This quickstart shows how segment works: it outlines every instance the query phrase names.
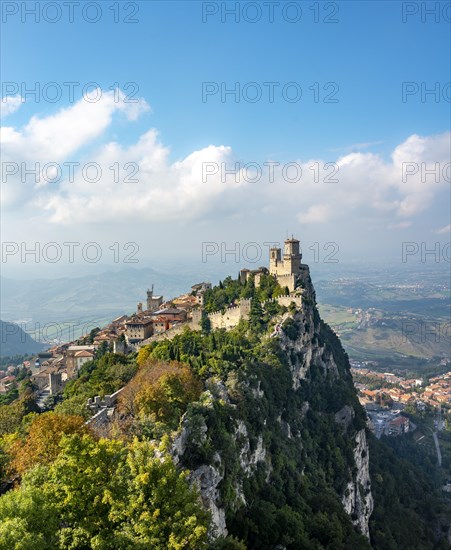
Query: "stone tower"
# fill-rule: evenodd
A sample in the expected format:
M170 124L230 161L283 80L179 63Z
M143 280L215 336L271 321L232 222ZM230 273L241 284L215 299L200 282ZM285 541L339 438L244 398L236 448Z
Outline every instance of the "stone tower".
M284 252L283 261L286 273L298 275L300 272L300 268L302 256L300 252L299 240L293 238L285 240L284 247Z
M147 311L153 311L157 309L162 305L163 301L163 296L159 295L158 296L153 294L153 288L154 290L153 284L151 289L147 291Z
M147 310L151 310L153 307L153 293L154 285L152 285L152 288L147 290Z
M302 255L300 252L300 242L293 237L284 241L284 245L283 256L280 248L276 247L272 247L269 254L270 274L275 276L282 287L288 287L290 292L294 290L307 266L301 265Z
M278 266L281 264L281 249L276 247L272 247L270 250L270 273L272 274L276 274Z

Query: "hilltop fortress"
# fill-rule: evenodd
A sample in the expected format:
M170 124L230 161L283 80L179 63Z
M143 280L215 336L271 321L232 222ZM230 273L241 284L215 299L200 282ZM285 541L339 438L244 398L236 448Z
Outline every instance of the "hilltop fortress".
M280 286L287 289L287 294L273 299L281 305L288 306L293 303L299 308L302 304L303 289L310 277L308 265L301 263L302 255L300 251L300 241L293 238L284 241L284 249L283 258L281 248L274 247L270 248L269 268L261 267L256 270L242 269L240 273L240 279L242 283L253 277L258 288L262 274L269 274L275 276ZM251 299L241 299L238 305L223 310L207 314L212 329L221 328L230 329L237 325L240 319L248 319L251 305ZM200 308L192 311L191 329L199 331L202 315L202 309Z
M279 284L282 288L287 287L289 292L293 292L298 286L302 285L303 281L309 277L309 269L307 265L301 263L302 255L300 252L300 241L293 238L285 240L283 258L281 248L273 247L270 250L269 265L269 270L265 267L261 267L256 270L241 269L240 274L240 278L243 283L254 275L255 285L259 287L260 278L262 274L270 274L275 276Z
M206 314L204 310L204 293L211 289L211 283L203 282L191 286L191 292L164 302L163 296L153 294L153 287L147 291L146 309L144 310L142 302L138 303L136 313L123 319L124 337L121 342L115 342L114 347L116 351L124 351L127 346L136 349L153 341L172 338L183 331L187 326L193 330L200 330L203 316L207 315L212 329L224 328L231 329L242 319L247 320L251 309L251 299L242 299L232 304L227 308ZM299 309L302 305L302 301L305 297L305 289L310 288L310 278L309 267L301 262L300 241L292 237L285 240L283 250L275 245L269 249L269 267L260 267L254 270L241 269L239 277L242 284L252 279L256 287L260 286L263 275L270 275L276 278L284 293L272 300L287 307L293 304Z
M211 282L202 282L192 286L190 292L165 302L162 295L154 295L153 286L147 292L146 301L137 303L137 311L131 315L122 315L100 330L96 328L84 337L71 343L56 345L48 351L39 354L36 364L39 368L39 372L33 375L33 382L41 389L40 402L44 402L45 397L61 390L67 381L75 377L85 362L94 359L97 350L103 346L112 349L116 353L127 353L153 341L172 338L188 327L193 330L201 330L201 321L204 314L204 293L211 289ZM298 240L292 237L284 242L283 256L281 248L272 247L269 252L269 268L261 267L255 270L242 269L239 276L242 283L253 278L255 285L259 287L262 275L273 275L285 291L283 295L271 300L287 307L293 304L300 310L306 298L311 298L308 293L311 287L309 269L307 265L301 263L302 257ZM241 319L248 320L251 307L252 299L242 299L225 309L207 314L212 329L230 329L237 325ZM99 401L101 408L108 408L106 404ZM97 406L97 402L93 403L91 408Z

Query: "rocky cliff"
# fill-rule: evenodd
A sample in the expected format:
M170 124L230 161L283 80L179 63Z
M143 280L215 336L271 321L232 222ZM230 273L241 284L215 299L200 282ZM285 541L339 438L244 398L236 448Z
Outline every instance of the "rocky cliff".
M296 548L312 539L328 538L320 529L346 529L347 522L356 535L361 548L368 546L363 539L369 537L369 518L373 509L369 468L369 453L365 431L365 414L357 400L349 368L349 361L336 336L321 320L316 308L314 290L309 278L304 283L302 307L292 307L273 320L278 329L262 335L249 358L223 378L211 377L200 402L192 405L183 418L182 428L174 442L173 453L176 460L191 470L190 479L199 486L204 504L212 513L212 538L232 533L247 541L248 545L263 548ZM279 502L279 510L272 505ZM348 541L351 535L343 535Z

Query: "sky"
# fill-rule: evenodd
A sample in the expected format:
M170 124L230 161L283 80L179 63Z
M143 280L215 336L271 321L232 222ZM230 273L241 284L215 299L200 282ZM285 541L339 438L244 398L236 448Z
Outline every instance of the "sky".
M3 2L1 47L2 247L1 275L20 278L94 272L103 266L138 267L180 266L192 262L267 263L268 242L281 242L290 234L300 239L306 262L406 261L406 257L442 263L451 261L450 236L451 3L447 2L349 1L327 2L226 2L177 1L105 2Z

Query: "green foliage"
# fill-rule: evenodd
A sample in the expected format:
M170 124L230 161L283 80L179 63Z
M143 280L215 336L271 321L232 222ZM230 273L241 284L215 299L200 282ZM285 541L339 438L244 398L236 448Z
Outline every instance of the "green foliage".
M211 323L209 318L205 311L203 309L200 323L201 329L204 334L209 334L211 330Z
M125 355L110 353L106 353L101 358L86 362L81 368L78 374L77 378L68 382L64 390L64 398L79 397L82 393L86 398L98 395L104 395L113 393L119 389L132 378L137 369L135 364L128 359Z
M262 305L255 296L251 303L251 306L249 314L249 322L250 326L255 332L259 333L264 329L263 310Z
M124 389L119 398L119 411L125 421L124 432L130 432L132 425L135 435L146 435L153 438L160 436L177 428L181 417L190 402L197 400L202 390L202 384L187 366L174 362L165 363L148 360L139 370L137 374Z
M137 368L135 357L107 352L103 354L100 358L84 363L75 379L69 381L65 387L62 396L63 400L56 405L55 412L78 415L88 418L91 414L87 406L87 400L97 395L103 396L114 393L122 387L135 375Z
M55 453L56 440L43 446L51 451L53 463L27 471L21 487L0 498L0 548L47 549L147 549L272 550L279 547L289 550L369 550L369 541L354 528L340 501L356 471L354 456L355 434L366 427L366 415L355 394L347 356L336 334L320 320L312 299L303 301L309 311L298 314L296 307L282 308L271 299L285 293L273 276L262 276L258 289L252 276L244 285L228 277L204 296L207 312L228 307L241 299L253 298L249 322L242 321L232 330L211 330L204 315L201 332L186 330L171 339L154 342L142 348L135 359L102 351L95 360L84 365L77 378L65 387L64 401L55 407L58 412L87 414L86 398L113 392L127 384L118 404L123 440L99 440L78 434L60 437L59 452ZM450 521L445 503L436 491L440 477L406 437L390 443L396 452L379 442L371 440L370 461L375 510L371 522L371 545L376 550L444 550L445 546L434 538ZM219 504L225 508L229 536L207 544L206 533L209 517L200 506L198 494L187 485L186 474L176 468L166 452L176 429L183 428L183 452L178 465L193 470L203 465L213 465L220 473ZM19 399L8 407L0 407L0 433L7 434L0 441L0 467L8 467L8 450L17 438L24 438L36 420ZM282 326L289 344L312 332L312 343L319 351L311 356L297 346L283 351L279 338L269 338L269 330L282 310L293 314ZM337 423L334 416L346 406L353 412L347 426ZM293 366L305 367L305 377L293 384ZM164 443L158 449L147 438L160 438ZM139 432L127 421L132 417L140 423ZM362 497L369 488L359 486ZM138 432L140 441L130 439Z
M87 419L91 416L91 413L87 406L87 399L93 395L88 395L88 392L82 392L81 390L79 395L75 394L65 398L65 399L57 404L54 409L55 412L60 413L72 415L77 415Z
M37 412L40 410L37 406L30 392L26 392L20 399L18 399L9 405L4 405L0 406L0 435L14 433L19 428L23 418L31 412Z
M226 509L229 533L243 541L248 548L273 548L279 544L289 549L304 548L369 548L365 538L357 534L339 499L355 467L353 453L355 431L362 428L361 421L365 418L353 389L347 358L337 340L328 341L328 328L324 325L317 337L326 348L325 357L332 357L343 379L314 365L310 366L309 377L295 393L292 388L293 382L286 354L281 349L277 339L262 338L261 330L248 330L262 319L264 312L255 307L250 323L242 323L232 331L217 330L209 334L187 331L171 340L151 344L149 357L161 360L179 360L188 363L194 371L207 380L208 392L203 394L198 402L189 404L185 417L189 430L182 459L185 466L194 469L204 464L212 464L220 468L223 479L220 485L220 494ZM259 462L253 475L244 477L239 457L247 440L250 454L261 444L270 457L272 472L269 484L265 466ZM345 405L355 406L356 415L347 432L335 421L334 414ZM293 339L308 328L293 320ZM237 432L238 420L245 423L247 436ZM304 418L300 412L307 399L311 406ZM240 487L247 505L243 506L238 494ZM227 387L227 401L222 398ZM256 398L257 384L261 395ZM292 437L287 438L288 425ZM215 462L219 453L220 463Z
M402 438L385 438L385 441L379 441L372 437L370 441L370 473L372 481L372 491L375 501L375 508L370 520L373 548L377 550L409 550L413 548L420 550L445 549L450 547L443 541L437 540L436 534L448 529L451 519L451 512L449 506L440 494L440 486L434 484L435 465L431 463L409 435Z
M0 396L0 406L3 405L7 405L11 403L18 398L19 394L18 388L14 387L13 387L5 394Z
M231 536L226 537L222 537L217 539L212 543L208 546L208 550L246 550L246 545L241 541Z
M186 474L179 472L167 455L159 459L156 447L148 442L133 442L128 445L118 441L102 440L96 441L90 437L74 435L63 439L59 456L49 468L38 467L26 474L20 488L0 497L0 549L27 549L36 548L45 550L62 549L151 549L162 550L201 549L206 547L206 535L209 516L200 506L198 494L186 483Z
M299 326L297 322L293 319L289 318L283 323L282 327L283 331L291 340L295 340L296 339L299 332Z
M197 331L186 331L170 340L155 342L149 345L149 358L156 360L171 361L177 361L188 364L194 372L203 378L214 375L218 375L225 378L228 372L239 368L243 363L253 344L251 338L246 337L246 326L242 324L230 331L216 330L208 334L203 334Z
M217 286L205 292L204 297L204 308L207 313L222 310L236 303L241 299L255 299L256 301L263 302L272 298L285 294L286 289L282 289L274 276L264 274L260 276L260 282L258 287L255 286L254 276L252 276L242 285L239 279L234 280L229 276Z

